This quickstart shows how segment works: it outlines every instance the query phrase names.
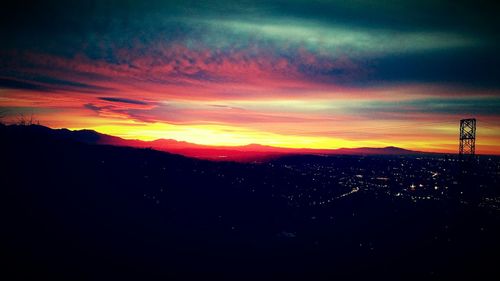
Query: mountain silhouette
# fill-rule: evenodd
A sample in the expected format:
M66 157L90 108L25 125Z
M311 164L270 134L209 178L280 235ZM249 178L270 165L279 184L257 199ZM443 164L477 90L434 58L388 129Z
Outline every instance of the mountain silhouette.
M250 144L242 146L216 146L202 145L169 139L159 139L152 141L146 141L125 139L101 133L91 130L50 129L50 128L38 125L26 126L7 126L9 130L17 130L21 129L29 131L26 135L37 134L42 134L50 138L71 140L89 144L110 145L143 148L150 148L161 151L202 159L239 161L243 162L269 159L285 155L293 154L332 155L408 155L421 154L422 152L404 149L392 146L377 148L368 147L354 148L326 149L294 148L286 148L269 146L257 144Z

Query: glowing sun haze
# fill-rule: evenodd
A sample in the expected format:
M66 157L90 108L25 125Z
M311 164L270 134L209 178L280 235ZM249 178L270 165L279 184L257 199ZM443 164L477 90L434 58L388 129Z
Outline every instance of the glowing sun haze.
M6 122L14 122L20 114L33 115L43 124L53 128L90 129L124 138L147 140L162 138L212 145L244 145L252 143L284 147L330 148L395 146L425 151L456 152L458 144L459 119L473 117L478 119L477 153L500 154L500 59L497 54L499 39L494 9L486 4L461 2L431 1L281 1L131 1L49 1L11 5L1 11L0 28L3 42L0 46L0 108Z

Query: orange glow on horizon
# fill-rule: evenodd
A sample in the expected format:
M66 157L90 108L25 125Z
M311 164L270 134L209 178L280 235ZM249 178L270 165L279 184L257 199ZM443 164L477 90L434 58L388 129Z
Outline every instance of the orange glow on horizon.
M386 120L373 119L345 110L352 104L362 104L366 100L341 98L332 101L324 99L294 100L287 99L217 100L212 101L180 100L172 100L162 104L167 112L162 111L154 113L161 117L165 115L166 121L154 120L148 121L148 117L141 117L146 121L130 118L130 111L156 110L157 105L116 103L111 97L107 100L97 99L92 95L41 94L18 91L6 91L0 98L2 104L29 114L30 110L41 124L54 128L66 128L74 130L87 129L127 139L134 139L148 141L159 139L170 139L204 145L217 146L241 146L253 144L287 148L334 149L342 148L379 147L394 146L411 150L448 153L456 153L458 142L458 124L459 116L442 114L436 115L425 113L407 113L392 116L384 113L375 113ZM500 154L500 126L493 125L496 120L487 116L478 120L477 154ZM14 123L17 119L14 113L5 121ZM176 115L170 116L168 110L173 110ZM481 121L488 120L486 124Z
M160 139L172 139L178 141L184 141L196 144L214 146L242 146L252 144L257 144L276 147L291 148L330 149L368 147L381 147L394 146L406 149L419 151L445 153L456 153L458 143L455 130L450 134L443 135L439 138L426 139L424 135L418 138L414 135L409 138L399 138L395 137L366 140L362 139L358 140L318 136L283 135L272 133L252 130L224 125L177 125L157 123L147 124L137 124L133 121L124 121L123 124L110 125L102 124L95 124L94 126L76 127L62 126L72 130L89 129L105 134L120 137L124 139L150 141ZM478 154L499 154L498 137L479 136L477 143ZM448 127L442 127L443 131L447 131Z
M45 65L46 75L69 81L78 81L79 88L68 83L50 90L0 89L0 106L8 111L7 122L15 122L18 114L34 114L41 124L54 128L87 129L123 138L149 141L157 139L171 139L210 146L241 146L251 144L288 148L327 149L394 146L411 150L434 152L455 153L458 145L458 125L463 107L483 109L474 115L478 120L477 154L500 154L500 116L489 109L499 102L496 92L478 89L471 93L467 89L435 84L402 84L390 86L381 85L368 88L342 86L336 83L327 83L322 76L311 79L290 61L263 56L257 61L247 60L242 52L233 54L231 58L222 56L219 61L214 54L206 54L175 45L163 51L173 57L188 55L194 61L181 66L171 65L151 66L138 58L137 65L143 65L146 72L124 65L109 64L103 61L95 61L83 56L68 58L39 54L28 54L25 59ZM193 67L218 79L197 78L190 75ZM90 79L88 74L96 75L110 79ZM307 61L311 59L309 54L299 59ZM32 69L21 69L29 74ZM213 57L211 62L206 56Z

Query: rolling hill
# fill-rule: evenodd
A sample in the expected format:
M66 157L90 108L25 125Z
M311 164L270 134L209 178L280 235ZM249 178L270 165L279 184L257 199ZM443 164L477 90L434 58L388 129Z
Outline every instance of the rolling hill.
M29 129L35 133L41 133L56 139L66 139L91 144L109 145L142 148L150 148L161 151L168 152L194 158L225 161L249 162L275 158L280 156L293 154L298 155L406 155L419 154L423 152L409 150L392 146L379 148L366 147L356 148L324 149L292 148L287 148L268 146L257 144L251 144L243 146L213 146L203 145L169 139L160 139L152 141L146 141L125 139L96 132L92 130L83 130L51 129L47 127L36 125L32 125ZM7 126L7 130L19 130L18 126Z

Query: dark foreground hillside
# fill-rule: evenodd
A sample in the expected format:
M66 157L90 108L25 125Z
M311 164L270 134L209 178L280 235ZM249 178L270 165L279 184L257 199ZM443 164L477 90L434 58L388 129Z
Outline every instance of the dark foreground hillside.
M52 137L50 130L38 127L0 126L0 153L2 161L0 200L2 275L9 276L8 280L63 278L67 280L154 279L185 279L314 280L351 279L440 280L462 278L484 279L488 275L498 279L500 251L500 214L497 210L445 199L421 201L410 200L364 189L346 189L344 185L329 184L322 194L317 196L319 184L329 177L323 170L309 174L316 160L303 157L298 165L296 159L280 160L272 164L245 164L201 161L151 150L85 144ZM352 165L397 160L337 157L329 160L346 174ZM324 204L314 198L333 198ZM279 161L289 161L294 168Z

